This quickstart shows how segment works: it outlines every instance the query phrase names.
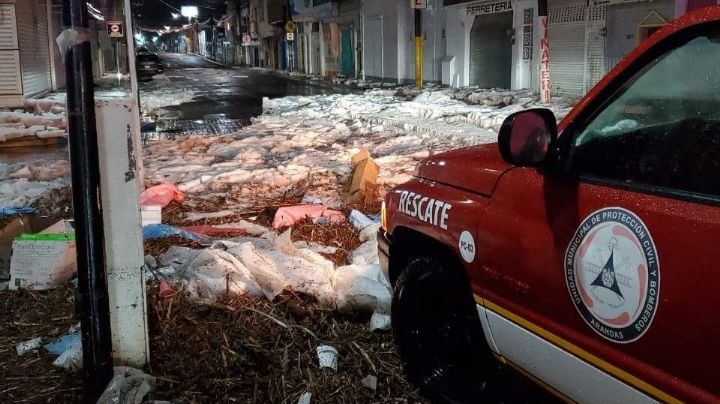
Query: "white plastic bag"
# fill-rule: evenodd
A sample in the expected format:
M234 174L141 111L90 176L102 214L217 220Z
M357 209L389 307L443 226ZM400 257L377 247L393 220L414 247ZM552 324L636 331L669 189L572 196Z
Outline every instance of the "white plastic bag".
M335 272L335 284L337 308L341 311L346 312L364 311L369 312L389 313L392 298L390 286L386 282L381 269L379 265L349 265L338 268Z
M193 258L185 264L180 264L178 271L187 282L191 298L202 300L214 300L228 293L232 294L256 296L264 295L267 299L272 300L286 288L311 295L316 297L322 306L333 308L336 300L333 285L333 263L310 249L294 247L288 231L280 235L268 234L266 239L249 237L238 239L234 241L219 241L207 249L202 250ZM185 262L190 254L187 250L170 250L160 259L163 264L180 261Z
M53 365L64 368L70 370L74 370L82 368L83 363L82 342L82 338L76 338L73 342L53 363Z
M258 297L263 295L263 291L245 266L232 255L220 249L210 248L201 251L194 260L190 262L184 272L184 276L188 281L187 288L192 298L204 300L208 299L213 300L226 295L245 295Z
M141 370L129 367L119 366L114 368L114 376L97 402L97 404L141 404L145 396L151 391L155 389L156 382L155 378L142 372Z
M372 239L367 241L362 244L354 251L350 254L349 259L352 265L377 265L380 263L379 259L378 248L378 244L376 239Z

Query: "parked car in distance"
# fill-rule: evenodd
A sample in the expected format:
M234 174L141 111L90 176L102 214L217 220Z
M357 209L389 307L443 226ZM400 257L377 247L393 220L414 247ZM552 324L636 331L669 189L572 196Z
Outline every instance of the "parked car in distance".
M136 54L136 68L137 74L139 79L152 79L152 75L153 76L157 74L162 74L164 70L162 65L157 54L148 52L142 52Z
M481 402L497 368L497 358L562 398L579 403L720 402L720 381L716 367L720 360L718 344L720 295L713 284L720 264L720 7L714 6L685 15L662 28L631 53L585 96L559 125L549 109L524 110L507 117L495 143L440 153L420 163L412 180L390 191L383 204L378 240L381 264L394 287L392 318L396 343L409 377L435 402Z

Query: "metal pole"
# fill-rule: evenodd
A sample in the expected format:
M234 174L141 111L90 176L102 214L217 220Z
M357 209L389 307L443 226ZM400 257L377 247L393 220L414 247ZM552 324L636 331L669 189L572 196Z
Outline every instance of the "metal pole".
M78 304L81 326L83 357L83 397L85 402L96 402L113 376L109 308L105 270L104 243L104 228L100 205L100 182L91 55L91 48L88 35L89 19L85 0L64 0L64 24L78 32L78 42L69 47L66 58L67 113L76 240L77 247L78 289Z
M362 1L361 10L362 37L361 48L361 68L362 80L365 81L366 79L365 45L366 40L365 35L365 10L364 6L366 1Z
M423 43L422 32L421 13L421 9L414 9L415 25L415 77L416 85L418 89L423 89Z
M538 0L538 13L540 29L540 81L541 87L540 92L541 98L541 102L548 103L551 101L550 78L549 64L550 58L548 35L547 31L548 27L547 0Z

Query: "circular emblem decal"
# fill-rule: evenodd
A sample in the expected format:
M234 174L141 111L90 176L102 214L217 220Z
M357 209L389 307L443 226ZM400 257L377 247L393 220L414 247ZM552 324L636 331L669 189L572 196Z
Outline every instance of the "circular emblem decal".
M460 236L459 241L459 247L461 255L464 261L468 263L473 263L475 256L475 246L474 239L472 235L469 231L463 231Z
M628 343L639 339L648 329L656 312L659 301L659 264L655 246L647 227L635 214L623 208L611 207L593 212L582 222L569 244L564 261L566 283L574 305L587 324L602 337L617 343Z

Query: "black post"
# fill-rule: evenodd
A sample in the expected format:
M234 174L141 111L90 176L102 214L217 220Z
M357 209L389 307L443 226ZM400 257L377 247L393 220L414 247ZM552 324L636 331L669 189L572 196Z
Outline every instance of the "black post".
M111 338L104 251L104 229L100 202L100 178L94 103L94 92L91 59L91 48L88 36L89 19L85 0L64 0L64 24L79 32L79 42L68 48L66 58L67 112L74 212L77 250L78 286L78 306L81 325L83 356L83 398L85 402L95 403L113 376L111 349Z
M421 9L415 7L414 12L414 21L415 43L415 76L416 86L419 90L423 88L423 46Z

